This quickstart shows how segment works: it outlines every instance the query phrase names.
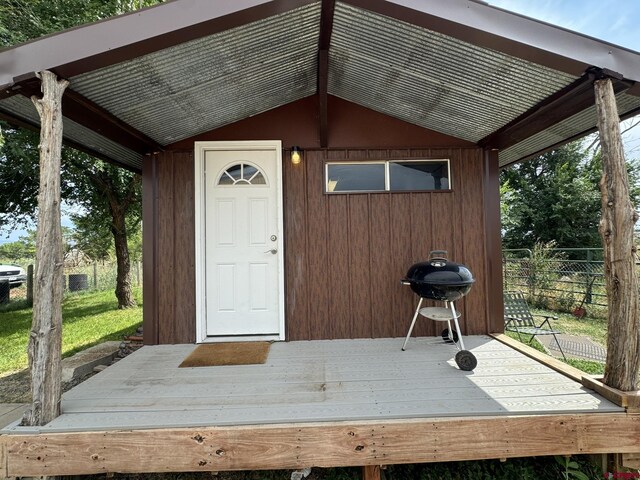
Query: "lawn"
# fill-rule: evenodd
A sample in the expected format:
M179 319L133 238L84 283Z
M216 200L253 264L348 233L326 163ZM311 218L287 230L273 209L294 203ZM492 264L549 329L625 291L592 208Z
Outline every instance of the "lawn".
M139 307L118 311L116 299L112 291L106 291L72 294L66 296L63 303L63 335L62 346L63 358L72 355L78 351L108 340L121 340L123 335L133 333L142 321L141 289L134 289L134 294ZM15 310L9 305L0 310L0 376L26 368L28 364L27 355L27 345L31 324L32 308L24 308Z
M547 310L535 309L531 309L533 315L555 316L559 318L557 320L551 319L551 324L554 329L568 335L585 336L597 343L606 346L607 323L606 319L598 318L591 318L587 317L580 319L570 314ZM560 360L589 374L596 375L604 374L604 364L596 361L575 359L570 358L565 360L558 358ZM544 347L536 339L529 345L546 354ZM515 340L519 340L517 334L513 332L504 332L509 336ZM523 334L523 339L525 343L529 341L530 336ZM541 317L537 317L535 321L542 321Z

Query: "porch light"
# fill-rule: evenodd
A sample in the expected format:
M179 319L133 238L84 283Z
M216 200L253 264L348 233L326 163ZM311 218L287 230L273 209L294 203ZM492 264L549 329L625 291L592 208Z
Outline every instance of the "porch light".
M297 146L293 146L291 149L291 161L293 165L297 165L301 163L302 159L302 152L301 148Z

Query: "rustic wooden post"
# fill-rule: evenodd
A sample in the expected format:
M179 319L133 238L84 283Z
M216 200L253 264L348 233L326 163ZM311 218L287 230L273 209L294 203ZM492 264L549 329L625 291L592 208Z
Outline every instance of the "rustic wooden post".
M31 97L41 119L40 146L40 180L38 200L38 219L36 239L36 252L37 266L34 284L34 302L32 324L28 349L28 354L31 377L32 405L23 418L23 425L35 426L44 425L59 415L61 391L61 372L62 288L63 257L60 210L60 172L62 137L62 123L61 102L63 93L68 84L66 80L58 80L55 74L47 70L37 74L41 81L42 98Z
M362 466L362 480L381 480L381 467L377 465L372 466Z
M633 240L634 226L639 217L630 200L628 178L619 125L619 118L611 79L605 78L594 81L594 87L602 156L603 173L600 185L602 197L602 216L599 228L603 243L603 248L608 309L607 359L604 377L604 384L623 391L635 390L640 366L640 344L638 282L635 266L635 258L636 248Z

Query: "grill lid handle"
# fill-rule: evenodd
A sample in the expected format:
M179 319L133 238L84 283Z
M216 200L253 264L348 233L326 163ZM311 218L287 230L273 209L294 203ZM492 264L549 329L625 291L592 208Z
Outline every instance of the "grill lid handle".
M436 259L447 260L448 252L444 250L432 250L434 251L430 251L429 258L431 260Z

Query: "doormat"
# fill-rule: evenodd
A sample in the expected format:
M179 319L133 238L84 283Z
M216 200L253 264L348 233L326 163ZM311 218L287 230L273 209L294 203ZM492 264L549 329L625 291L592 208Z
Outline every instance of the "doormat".
M264 364L269 352L271 342L225 342L199 345L192 352L179 366L178 368L235 365Z

